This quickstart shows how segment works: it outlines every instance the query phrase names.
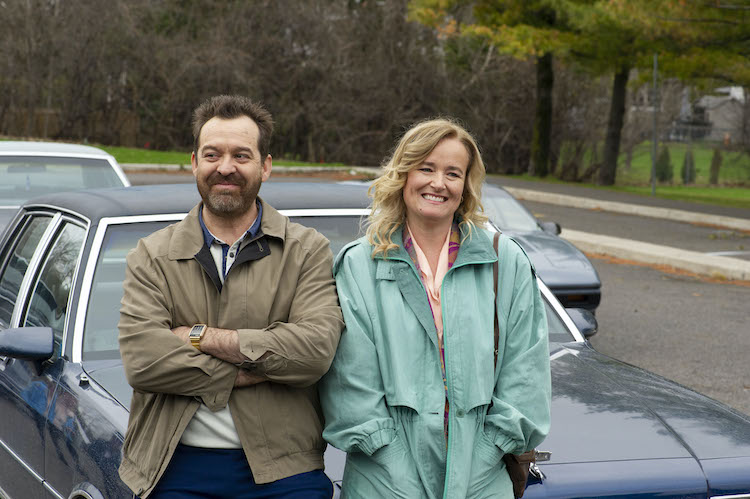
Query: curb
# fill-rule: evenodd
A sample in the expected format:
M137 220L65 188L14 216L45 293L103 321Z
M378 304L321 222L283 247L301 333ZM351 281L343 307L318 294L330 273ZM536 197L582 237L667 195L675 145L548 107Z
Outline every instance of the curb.
M343 172L347 172L353 175L358 174L363 174L377 176L379 168L369 167L360 167L356 166L350 167L325 167L303 166L273 166L273 171L295 173L313 173L337 171ZM153 170L176 171L180 171L191 172L191 164L142 164L120 163L121 168L126 171Z
M718 279L750 281L750 261L721 256L707 255L702 253L627 239L601 235L566 229L562 229L561 236L573 244L583 252L606 255L649 264L664 265L688 271L703 276Z
M672 220L687 223L698 223L728 228L741 231L750 232L750 220L674 209L598 200L567 195L543 192L519 188L506 187L504 188L519 199L571 207L595 210L600 210L631 215Z

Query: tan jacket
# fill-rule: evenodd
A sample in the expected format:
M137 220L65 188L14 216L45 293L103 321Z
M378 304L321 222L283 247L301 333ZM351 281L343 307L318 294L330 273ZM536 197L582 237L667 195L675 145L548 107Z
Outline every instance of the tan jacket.
M264 202L259 235L240 251L222 286L209 251L204 242L196 207L181 221L142 239L128 257L119 327L120 348L127 378L134 390L120 471L121 478L137 494L146 498L163 474L185 428L202 402L210 409L219 410L228 404L254 478L259 483L267 483L296 474L323 468L322 416L316 382L328 370L336 349L343 324L332 274L332 254L326 239L316 231L293 223ZM249 387L232 389L239 367L198 351L171 332L173 327L197 324L239 330L240 350L251 361L242 366L271 380ZM257 360L267 351L273 352L262 361Z

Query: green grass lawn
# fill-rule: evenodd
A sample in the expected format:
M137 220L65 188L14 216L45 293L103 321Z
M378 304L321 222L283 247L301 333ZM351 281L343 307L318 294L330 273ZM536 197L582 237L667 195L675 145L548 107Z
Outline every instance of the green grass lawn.
M188 151L184 152L176 151L162 151L147 149L141 149L124 147L108 146L97 146L115 157L118 163L125 164L131 163L140 164L175 164L189 166L191 159L191 153Z
M750 208L750 155L737 152L723 152L723 161L719 177L719 186L708 186L711 159L713 154L713 145L697 143L692 145L696 170L696 183L688 186L681 185L679 181L681 167L688 145L683 143L668 143L675 181L671 184L657 184L656 197L746 208ZM620 156L615 187L604 187L582 183L575 184L588 187L609 189L650 196L651 146L649 142L644 142L635 148L630 168L626 168L624 154ZM114 156L120 164L182 164L186 169L190 168L190 151L161 151L145 149L96 145ZM345 167L344 163L312 163L286 159L274 158L273 163L278 166ZM563 182L551 175L542 180L524 174L522 178L529 180L551 182Z
M140 164L171 164L184 165L186 169L190 167L191 155L191 151L179 152L181 151L163 151L123 147L105 146L97 146L115 157L118 163L125 164L131 163ZM347 166L342 163L327 163L323 164L273 158L273 164L280 166L303 166L318 167L323 166L332 167L342 167Z
M674 181L670 183L657 183L655 196L663 198L745 208L750 208L750 156L746 153L722 150L723 161L719 173L719 183L716 187L709 185L710 167L715 144L705 143L693 143L692 147L696 174L696 183L686 186L681 183L681 170L689 144L682 143L666 143L659 146L669 148ZM651 196L651 142L644 142L635 147L630 167L627 167L624 152L620 155L616 177L616 186L606 187L583 183L577 183L576 185L640 194L646 196ZM552 182L563 182L553 176L549 176L543 181ZM587 166L590 159L590 151L584 155L583 163ZM529 180L540 180L525 174L522 178ZM586 170L583 165L578 171Z
M651 150L651 142L643 142L634 149L631 167L627 168L624 154L620 155L617 174L617 185L641 185L649 183L652 165ZM750 154L722 150L723 161L719 174L719 185L741 185L750 186ZM694 162L696 170L696 186L709 185L710 165L714 151L713 144L694 143L692 146ZM670 154L670 161L673 168L674 176L673 184L681 184L680 175L686 152L690 145L683 143L660 143L660 148L667 147Z
M678 182L671 185L657 185L656 196L664 198L739 207L750 208L750 157L746 154L726 152L720 173L720 186L708 186L708 177L713 149L708 145L694 144L693 151L697 174L696 185L682 186ZM603 187L590 184L576 184L596 188L603 188L645 195L650 195L651 149L650 143L643 143L635 149L630 169L626 169L624 155L622 155L617 174L617 185L612 187ZM119 163L178 164L190 168L190 152L162 151L121 147L99 146L114 156ZM679 178L680 171L687 144L678 144L668 144L675 178ZM278 166L345 167L343 163L328 163L322 164L274 158L273 163ZM544 181L553 182L563 182L549 175ZM524 174L523 179L540 180Z
M691 186L677 186L658 186L656 189L656 195L662 198L711 204L737 207L750 209L750 188L746 187L713 187ZM651 187L639 186L616 186L611 189L625 192L629 192L646 196L651 196Z

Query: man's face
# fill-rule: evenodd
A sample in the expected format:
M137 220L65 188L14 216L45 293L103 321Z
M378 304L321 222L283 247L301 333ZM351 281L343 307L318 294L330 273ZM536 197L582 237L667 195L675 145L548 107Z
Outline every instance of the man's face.
M271 171L271 155L261 159L258 147L259 130L257 125L251 118L245 116L231 119L212 118L201 128L198 151L192 155L192 168L199 192L207 209L214 215L225 218L233 218L242 216L252 209L262 182L269 178Z

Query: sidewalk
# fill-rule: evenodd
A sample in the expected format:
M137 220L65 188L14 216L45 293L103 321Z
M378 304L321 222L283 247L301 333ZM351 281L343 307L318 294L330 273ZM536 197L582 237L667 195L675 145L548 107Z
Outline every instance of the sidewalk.
M750 210L655 198L572 185L527 181L494 175L489 181L504 187L518 199L589 210L598 210L644 217L661 218L684 223L694 223L728 228L750 233ZM732 280L750 281L750 261L723 256L707 255L699 252L628 239L564 229L560 235L585 252L605 255L655 265L666 265L707 277Z
M497 175L489 175L488 182L508 188L526 189L551 194L559 194L580 197L592 200L597 200L663 208L673 210L681 210L693 213L716 215L750 220L750 209L739 208L665 199L654 197L587 187L578 185L532 181ZM750 197L750 189L748 189L748 197Z

